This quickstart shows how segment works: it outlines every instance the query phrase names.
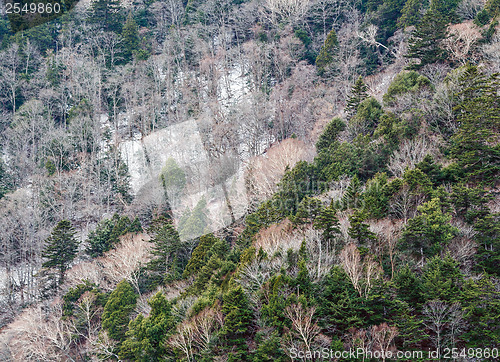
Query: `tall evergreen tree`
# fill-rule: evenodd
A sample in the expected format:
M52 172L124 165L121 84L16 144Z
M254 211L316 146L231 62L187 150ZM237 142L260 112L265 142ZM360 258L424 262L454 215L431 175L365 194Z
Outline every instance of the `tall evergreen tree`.
M90 14L88 20L91 23L97 24L100 28L106 31L113 31L118 33L121 32L122 26L123 18L121 13L122 9L120 0L94 0L90 8Z
M328 34L323 46L320 51L316 59L316 65L319 73L324 74L327 69L334 61L334 53L338 45L338 41L336 33L333 28Z
M228 346L233 347L237 350L231 353L230 360L237 361L245 361L248 354L245 340L245 336L249 333L253 315L252 311L250 308L248 300L241 286L232 286L226 294L224 294L223 301L222 311L225 316L225 323L221 334L226 340Z
M362 187L359 178L355 175L352 179L343 197L341 202L344 209L352 208L356 208L361 205L361 201Z
M457 164L469 181L484 182L489 183L497 181L500 173L500 145L497 141L500 134L500 98L499 94L500 84L498 74L488 77L481 73L476 66L468 65L460 79L462 90L459 95L463 100L455 109L458 115L457 120L460 125L459 130L451 137L451 154L456 160Z
M357 241L358 245L362 245L372 240L376 240L376 235L371 231L369 229L369 225L365 223L366 217L365 213L359 210L355 210L353 214L349 216L350 228L349 226L348 232L349 236Z
M359 76L354 85L351 91L351 94L348 99L346 107L345 107L348 119L353 117L355 115L359 105L368 97L368 88L363 81L363 77Z
M419 215L409 220L403 233L402 238L402 245L406 250L410 250L414 255L420 255L423 261L424 256L433 256L440 252L449 242L457 232L457 229L449 223L451 219L451 215L442 212L441 206L438 198L433 198L432 200L418 207Z
M64 275L69 266L76 256L77 254L79 242L74 238L76 233L69 220L61 220L53 230L50 236L46 241L46 245L42 253L42 257L49 259L43 263L41 267L48 268L54 268L58 270L59 274L59 279L58 283L61 284L64 278Z
M458 5L462 1L458 0L430 0L430 10L434 12L439 13L442 17L448 21L453 22L457 21L458 17L455 11Z
M421 12L422 8L424 4L421 0L407 0L402 10L401 16L398 20L398 27L403 29L406 27L413 26L417 25L422 17Z
M160 361L164 359L166 353L164 340L168 332L175 326L175 322L171 315L171 303L167 300L162 292L158 292L147 302L151 308L149 315L145 317L141 314L134 320L130 322L128 330L126 333L127 338L121 346L119 357L123 359L144 362L155 361Z
M133 17L131 12L130 12L125 23L123 27L122 33L123 41L123 56L126 61L130 61L134 53L138 52L139 40L139 36L138 27Z
M171 223L166 223L158 230L155 236L151 241L154 245L152 248L151 253L153 257L148 264L147 268L157 275L162 283L167 276L175 278L179 277L182 272L183 262L186 257L184 247L180 240L179 235Z
M184 219L182 223L183 224L179 223L179 235L182 240L186 240L193 239L202 235L206 233L206 228L208 223L208 219L206 206L206 202L205 198L201 198L189 216L183 216Z
M130 319L130 315L136 305L137 297L132 287L128 281L122 280L116 287L110 295L104 307L101 319L102 321L102 326L108 333L109 337L117 341L122 342L125 338L125 334L127 330Z
M313 223L314 228L317 229L322 230L322 235L323 241L327 246L331 246L331 244L337 235L340 234L340 226L338 218L336 216L336 210L333 204L333 199L330 205L322 208L319 214L315 219Z
M322 204L320 200L316 198L305 196L298 206L297 212L293 218L293 223L298 226L308 224L312 222L319 214L322 208Z
M440 13L431 11L427 11L417 26L416 30L412 35L409 42L407 58L420 59L420 64L413 64L409 66L409 69L419 69L428 64L430 64L446 60L446 51L441 46L441 41L447 38L447 26L446 21Z

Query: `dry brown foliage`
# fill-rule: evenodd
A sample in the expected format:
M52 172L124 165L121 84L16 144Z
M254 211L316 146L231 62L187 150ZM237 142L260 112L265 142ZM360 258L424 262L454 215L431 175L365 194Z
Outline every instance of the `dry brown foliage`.
M311 161L314 155L310 147L304 142L297 139L290 138L272 146L266 153L251 160L247 170L247 179L253 198L259 201L269 198L273 195L276 190L276 186L284 174L287 167L293 168L297 162L302 160Z
M476 49L476 45L482 36L478 28L474 25L472 21L462 23L453 25L449 27L449 32L450 36L443 41L443 45L448 52L452 60L463 65L464 65L468 62L474 62L478 60L480 56Z
M261 229L255 238L253 245L258 251L261 248L268 253L273 254L283 246L290 237L292 229L292 224L289 219L286 219L277 224L274 224L265 229Z
M343 268L354 287L358 292L361 297L367 297L372 289L374 281L378 279L382 276L382 271L380 265L373 260L370 256L365 256L364 260L361 260L361 256L357 247L354 243L350 243L344 247L340 254L340 261Z

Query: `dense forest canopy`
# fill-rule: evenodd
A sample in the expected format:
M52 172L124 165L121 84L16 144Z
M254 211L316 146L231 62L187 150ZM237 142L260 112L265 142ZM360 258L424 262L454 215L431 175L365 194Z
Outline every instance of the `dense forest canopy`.
M0 14L0 359L8 361L153 361L390 360L399 352L398 360L419 361L451 357L466 360L498 359L500 344L500 35L499 0L83 0L66 2L68 11L56 18L27 25L18 17ZM345 357L342 352L359 349L364 353Z

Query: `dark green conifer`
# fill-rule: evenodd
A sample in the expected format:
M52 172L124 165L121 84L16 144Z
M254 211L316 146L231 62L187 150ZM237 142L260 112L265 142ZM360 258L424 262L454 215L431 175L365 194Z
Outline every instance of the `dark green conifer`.
M407 58L417 59L421 62L412 64L408 69L419 69L428 64L445 61L446 57L446 51L441 46L441 41L447 38L447 22L439 12L427 11L424 15L422 19L418 24L416 30L412 35L409 41Z
M147 302L151 308L148 318L141 314L134 320L130 322L128 330L126 333L126 339L121 346L119 355L121 359L137 361L161 361L166 354L165 341L166 336L175 325L174 320L171 315L171 303L167 300L162 292L158 292Z
M421 12L422 8L424 4L421 0L407 0L402 10L401 16L398 20L397 24L399 28L403 28L417 25L422 17Z
M235 361L245 361L248 354L245 337L249 333L253 317L253 314L250 308L248 300L241 286L231 286L227 293L224 293L222 311L225 317L225 324L220 334L225 338L227 345L230 349L235 349L235 351L231 353L231 358Z
M137 296L129 282L123 279L116 287L110 295L104 307L103 313L101 318L102 322L102 326L108 333L109 337L117 341L121 342L125 339L125 335L130 319L130 314L134 309L136 304Z
M123 39L123 56L126 62L127 61L131 60L134 53L138 52L139 42L139 36L138 27L133 17L131 12L130 12L125 23L121 34Z
M314 220L313 226L316 229L322 230L322 237L323 241L327 246L331 246L333 241L338 234L340 234L340 226L338 218L336 216L336 210L332 200L331 204L327 207L323 207L318 216Z
M316 59L316 65L319 73L324 74L327 69L334 61L335 51L338 45L337 35L333 28L328 34L323 46L320 51Z
M368 88L363 81L363 77L359 76L354 85L352 89L345 108L347 115L347 119L349 119L355 115L357 111L358 107L368 96Z
M342 199L342 204L344 209L352 208L356 208L361 205L362 191L362 186L359 178L355 175L352 179Z
M433 198L432 200L418 207L419 215L409 220L403 233L402 238L402 245L405 249L410 251L413 255L420 255L423 261L424 256L433 256L441 251L457 233L457 229L448 223L451 221L451 215L442 212L441 205L438 198Z
M500 133L500 97L499 93L500 85L498 75L486 76L475 66L467 65L460 79L460 84L463 90L459 94L463 100L455 109L458 115L457 123L461 126L451 139L451 154L456 160L457 164L464 174L468 181L491 183L498 180L500 173L500 145L497 141Z
M61 220L56 226L49 237L46 241L46 245L42 253L42 257L47 259L42 265L43 268L53 268L58 270L59 276L58 284L60 285L64 279L64 275L69 266L76 256L78 251L78 247L79 243L75 237L76 232L68 220Z
M348 232L349 236L357 241L358 245L362 245L372 240L376 240L376 236L373 232L369 230L369 225L363 222L366 220L366 215L361 211L356 209L353 214L349 216L350 228L349 226Z
M182 272L178 269L181 267L181 259L186 256L184 254L184 249L177 232L171 223L166 223L158 230L155 236L151 241L154 244L151 250L152 258L147 265L147 268L157 275L162 280L168 276L176 278Z
M306 224L310 224L319 214L323 206L320 200L316 198L306 196L300 203L298 207L297 211L293 219L293 224L297 226L301 226Z
M118 33L121 32L123 19L121 13L122 9L120 0L96 0L92 2L90 9L90 14L88 19L90 23L96 24L102 29L106 31L113 31Z
M321 151L327 150L335 143L338 136L340 132L344 130L346 125L340 118L336 117L330 122L326 126L321 135L320 135L316 144L316 148L318 153L323 152Z

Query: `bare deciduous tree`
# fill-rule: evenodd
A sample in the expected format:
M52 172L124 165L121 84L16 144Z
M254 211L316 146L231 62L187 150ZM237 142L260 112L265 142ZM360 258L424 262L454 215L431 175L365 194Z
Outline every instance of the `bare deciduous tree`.
M449 304L445 302L437 300L438 301L430 301L424 305L423 312L426 317L424 324L432 331L431 339L435 347L440 353L445 344L447 338L450 343L451 348L455 346L457 333L461 330L463 321L463 311L462 311L459 303Z
M104 268L105 275L116 283L124 279L128 280L140 295L139 281L140 271L140 266L146 264L150 257L149 251L151 246L151 244L147 242L149 236L143 234L135 235L128 234L120 238L120 245L114 250L106 255L101 262Z
M313 317L316 311L315 307L305 308L300 304L293 304L285 308L285 315L292 323L292 328L296 335L304 345L306 351L310 351L313 343L315 339L320 333L320 329L318 325L314 322Z
M188 321L189 322L184 322L178 325L177 330L177 334L173 335L167 342L168 345L172 347L180 350L185 356L188 362L194 361L194 353L193 349L194 337L194 329L192 323Z
M365 257L363 261L361 260L361 256L357 247L353 242L344 247L340 254L340 258L341 264L354 287L358 292L361 297L367 297L372 289L374 281L381 277L381 269L378 263L376 263L371 257Z
M379 325L375 325L370 328L370 334L373 341L373 348L377 351L381 351L382 360L385 361L389 351L396 349L393 345L394 340L398 335L398 331L397 327L387 325L387 323L383 323Z
M268 12L270 21L276 26L281 22L289 22L293 24L300 21L306 13L310 6L310 0L266 0L265 7Z
M463 65L471 61L476 62L480 55L474 50L476 44L482 36L479 30L471 23L463 23L451 26L449 29L450 36L443 40L444 47L450 55L451 59Z
M405 140L401 145L398 150L395 151L390 158L388 168L397 177L402 177L406 169L406 168L413 169L418 163L422 161L427 154L435 155L437 151L434 144L428 140L422 137L418 137L411 140Z

